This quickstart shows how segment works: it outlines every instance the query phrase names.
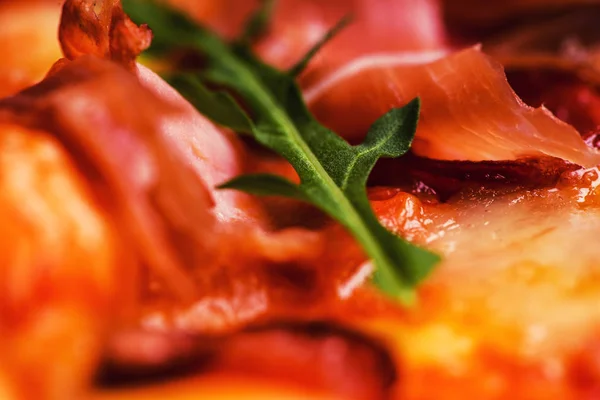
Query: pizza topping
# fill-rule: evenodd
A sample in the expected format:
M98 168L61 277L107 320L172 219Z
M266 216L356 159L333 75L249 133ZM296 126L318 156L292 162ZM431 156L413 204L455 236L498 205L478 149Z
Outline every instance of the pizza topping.
M217 122L240 132L251 134L258 142L281 155L291 163L300 177L300 186L278 176L266 174L241 176L221 186L261 195L280 195L310 202L337 220L350 231L373 260L377 268L374 278L379 287L392 296L410 297L412 288L426 276L437 260L436 256L409 244L381 227L369 206L364 187L369 173L379 157L398 157L405 153L410 145L418 116L419 105L415 100L402 109L394 109L374 123L362 145L351 146L317 123L306 109L293 77L262 64L243 48L227 45L214 35L193 23L183 15L158 4L128 1L130 13L136 19L146 19L152 26L159 53L167 47L191 47L206 59L204 68L194 73L175 74L168 80L203 113ZM220 91L212 92L206 87L206 83L226 88L238 96L249 110L249 115L244 112L230 94Z
M306 390L321 390L348 399L388 399L397 376L396 368L386 349L373 338L336 324L320 322L272 322L258 326L252 326L234 334L221 336L194 336L172 333L167 335L149 332L125 332L114 338L102 378L105 386L116 386L124 379L128 385L135 379L143 382L149 378L154 382L161 378L167 378L175 372L214 374L220 371L272 381L285 382L301 386Z
M501 190L513 186L519 190L543 187L552 187L558 183L564 173L580 169L580 167L556 158L548 157L522 158L517 160L495 161L450 161L425 158L410 154L398 160L383 160L374 170L369 182L374 185L392 186L404 188L411 188L421 193L427 190L439 200L444 201L465 188L484 185L488 188L497 188Z
M246 149L241 141L234 133L227 130L218 128L202 115L175 90L156 74L142 65L137 65L137 75L142 85L157 96L167 104L177 109L176 113L162 113L158 129L168 142L179 149L183 158L193 169L202 180L214 201L212 212L219 222L227 223L238 221L245 221L258 227L268 228L269 224L265 221L266 217L259 202L244 193L238 192L217 190L216 186L231 179L244 171L249 163L256 158Z
M353 59L365 54L384 54L401 51L437 50L445 47L446 41L440 4L433 0L329 0L325 2L317 0L282 0L274 2L272 15L263 34L254 41L254 50L269 64L285 70L296 64L303 55L326 35L333 25L346 16L350 16L353 22L328 43L311 61L307 69L299 78L300 86L307 87L316 83L324 76L334 71ZM244 23L261 2L254 0L225 0L199 3L193 0L176 0L170 2L188 11L189 15L228 38L235 38L241 34Z
M278 2L267 34L256 43L255 50L268 64L287 69L298 61L298 55L304 54L325 35L329 29L345 16L352 16L352 23L329 42L311 61L307 69L300 77L299 82L304 87L310 87L351 60L367 54L385 54L402 51L415 51L436 50L444 48L445 43L440 6L433 0L339 0L329 1L325 4L320 1L287 0Z
M115 61L130 69L135 68L135 58L150 45L151 33L147 26L136 26L123 11L120 1L114 0L101 0L98 5L94 2L86 0L71 0L64 3L62 16L59 29L59 37L64 56L72 60L82 55L94 55L98 57ZM100 12L96 14L95 7L99 6Z
M38 399L49 393L69 394L86 384L101 355L103 374L92 395L100 398L184 397L263 394L254 387L244 392L243 378L274 391L281 384L345 398L423 398L450 393L461 398L564 398L597 393L597 274L599 214L596 91L587 78L568 68L511 67L508 74L518 94L533 105L544 104L557 115L524 106L511 90L499 66L475 49L452 53L433 44L425 50L364 57L338 70L340 65L379 45L340 46L335 40L323 46L325 64L310 63L303 80L312 108L324 122L337 126L356 146L347 145L313 120L290 77L268 68L237 43L229 47L208 32L185 31L185 19L157 28L158 44L149 54L164 54L168 45L194 47L192 54L170 77L176 88L212 119L290 156L292 164L249 139L216 127L155 73L134 63L135 55L148 44L148 29L134 27L115 2L102 3L97 17L90 4L75 0L66 4L62 36L68 59L60 61L42 83L0 103L3 141L0 201L8 223L4 239L0 327L0 394L15 387ZM350 215L368 222L370 233L381 245L398 244L383 228L444 255L440 267L418 287L419 304L405 308L365 284L374 266L343 226ZM370 336L330 323L272 323L281 320L334 320L382 334L394 355ZM414 133L417 94L425 105L412 152L379 162L365 184L376 157L405 154ZM267 58L279 28L275 24L252 42ZM330 211L347 200L353 208L335 223L310 203ZM348 10L361 2L340 2L336 13L323 12L328 29ZM339 2L288 1L299 9L329 10ZM400 269L392 274L420 281L431 266L415 263L419 271ZM238 191L216 189L222 183L254 193L292 195L293 199L270 196L260 199ZM198 12L214 15L226 1L196 3ZM326 175L313 173L319 163L336 185L322 188ZM342 181L359 165L353 186ZM361 165L360 157L379 148L379 153ZM559 118L585 133L584 140ZM407 255L419 250L402 242ZM288 21L285 29L306 28ZM360 15L356 24L368 36ZM536 84L530 70L542 73ZM361 32L349 29L357 43ZM148 15L161 23L161 12ZM114 304L125 305L116 312L108 308ZM397 286L413 288L410 279ZM244 326L267 321L252 330ZM344 198L330 195L340 189Z
M369 125L392 105L401 106L415 96L419 96L424 104L412 149L417 155L444 160L512 160L527 156L553 156L582 166L593 166L600 163L600 154L587 146L574 128L562 122L543 107L535 109L526 105L517 97L507 82L501 66L475 48L470 48L425 65L386 65L382 63L358 70L349 76L342 71L335 73L342 78L328 80L322 86L307 94L309 104L316 117L327 126L351 140L361 139Z
M193 290L180 264L202 259L209 237L206 230L212 222L208 211L212 201L203 184L177 154L176 149L166 144L158 129L158 117L169 111L169 107L142 87L135 76L113 63L90 56L84 56L70 62L38 85L0 103L3 117L21 124L50 131L75 155L79 166L94 184L96 191L122 220L122 224L142 260L166 280L174 292L189 297ZM190 242L170 240L171 235L187 232ZM144 101L130 102L131 95ZM181 205L185 205L186 215L181 212ZM187 222L192 215L195 223Z

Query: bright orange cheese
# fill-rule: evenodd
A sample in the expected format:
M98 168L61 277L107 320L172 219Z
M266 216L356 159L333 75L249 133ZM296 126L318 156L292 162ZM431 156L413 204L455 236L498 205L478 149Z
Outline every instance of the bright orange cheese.
M116 236L110 221L89 193L89 189L63 148L45 132L24 129L18 125L0 124L0 219L2 227L0 234L0 342L0 393L14 391L18 399L78 396L91 378L100 353L103 331L117 314L111 309L118 297L120 285L117 281L117 268L128 268L125 260L120 258ZM127 274L122 274L121 283L127 282Z
M600 249L595 243L600 227L600 173L595 168L566 174L556 187L539 189L498 191L475 186L464 190L444 204L426 204L400 193L401 202L417 202L411 207L394 207L395 197L373 203L384 223L401 232L411 229L415 240L442 254L443 261L430 279L421 287L419 304L406 310L393 306L394 311L361 305L367 315L361 321L391 342L404 373L398 384L399 398L408 399L435 398L535 399L556 398L587 398L598 390L598 367L581 356L596 351L600 325L599 263ZM397 225L396 221L407 221L399 213L412 209L416 209L412 224Z

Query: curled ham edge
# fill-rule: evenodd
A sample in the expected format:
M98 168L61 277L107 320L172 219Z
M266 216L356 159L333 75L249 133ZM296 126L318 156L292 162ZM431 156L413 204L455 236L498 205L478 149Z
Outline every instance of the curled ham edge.
M341 115L350 115L351 107L358 104L352 98L352 93L345 93L344 105L334 102L335 97L327 98L333 93L343 93L345 85L351 85L352 79L363 80L368 91L368 81L378 74L377 80L387 76L391 79L386 83L376 82L381 85L387 85L382 90L386 107L401 106L414 97L420 96L423 104L421 118L411 150L417 155L428 158L452 161L502 161L530 157L548 156L558 158L585 167L592 167L600 164L600 153L586 144L575 128L557 118L546 107L533 108L524 103L509 85L501 65L483 53L478 45L457 52L437 51L371 55L358 58L326 77L316 84L305 89L304 96L312 111L319 117L325 117L324 123L342 135L347 136L343 125L329 124L328 118L341 120ZM451 70L463 68L458 72L470 72L463 66L470 62L475 64L486 81L477 86L466 81L464 85L476 95L484 96L488 104L501 99L503 106L489 123L487 132L483 134L458 121L462 117L450 106L452 99L443 88L439 87L444 93L445 99L427 89L437 84L435 70ZM475 143L472 147L479 147L479 152L461 152L462 143L453 142L444 132L444 126L457 128L461 135L459 142L465 141ZM480 103L472 102L461 109L463 120L482 111ZM420 87L409 83L403 86L403 71L425 79ZM428 104L447 105L451 120L438 117L439 112ZM361 121L366 127L379 116L371 110L370 121ZM517 121L519 128L510 130L500 124L508 125ZM528 129L520 129L522 123ZM461 77L457 75L456 80L460 82ZM496 129L495 122L501 127ZM356 136L350 132L350 138Z

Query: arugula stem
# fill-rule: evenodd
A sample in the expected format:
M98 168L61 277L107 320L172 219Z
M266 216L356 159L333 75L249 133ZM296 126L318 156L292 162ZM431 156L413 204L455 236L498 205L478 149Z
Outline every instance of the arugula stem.
M149 0L123 0L130 15L137 15L138 22L148 22L155 36L150 52L160 57L175 48L191 49L207 62L192 72L175 72L170 82L204 114L216 122L239 132L252 134L258 142L276 152L290 162L300 177L301 183L297 185L280 177L266 174L241 176L221 185L221 188L235 189L261 195L281 195L308 201L342 224L354 237L376 266L374 282L387 294L409 301L414 297L413 287L429 273L440 258L407 242L390 232L381 225L368 200L366 186L368 176L376 161L382 157L399 157L408 151L415 133L420 103L416 99L402 108L392 109L373 124L362 145L352 146L316 121L304 102L294 76L325 41L321 41L309 55L302 59L297 70L286 73L264 64L253 55L247 42L264 28L264 17L269 11L268 6L256 15L242 40L229 44L223 41L214 33L198 25L176 10ZM227 91L210 91L205 84L213 84ZM344 24L343 20L327 37L333 36ZM247 113L230 94L243 102Z
M367 254L376 264L376 271L390 280L394 277L386 273L391 263L387 255L373 235L368 234L370 230L365 221L358 213L355 207L326 171L312 150L302 138L294 123L282 112L279 106L272 96L250 71L250 68L239 68L238 64L240 60L231 60L231 66L235 66L236 73L244 79L249 93L260 107L270 115L276 125L282 127L293 141L298 151L303 153L309 160L309 167L321 178L322 192L328 194L332 197L332 204L336 204L346 220L338 221L352 232L354 237L358 240ZM414 296L411 289L397 293L404 302L411 302ZM327 213L334 217L330 210L320 207ZM385 259L385 263L380 262Z

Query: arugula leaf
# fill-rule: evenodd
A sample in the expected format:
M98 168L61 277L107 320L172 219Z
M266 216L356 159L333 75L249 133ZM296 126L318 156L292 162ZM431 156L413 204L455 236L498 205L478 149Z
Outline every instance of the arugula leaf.
M345 16L336 23L316 44L312 46L306 54L293 66L289 70L289 74L296 77L300 75L306 67L312 58L320 51L322 47L334 37L347 26L349 25L352 19L350 16Z
M293 76L266 65L256 58L248 48L240 43L228 44L207 29L198 25L176 10L149 0L124 0L123 5L130 16L136 23L147 23L154 32L154 40L149 52L160 56L168 48L191 49L203 57L205 64L197 71L175 74L167 78L199 111L221 125L243 132L251 133L258 142L279 154L289 161L299 175L301 183L297 185L280 177L266 174L238 177L222 185L221 188L236 189L259 195L279 195L305 200L326 212L349 230L375 264L374 283L386 293L409 302L414 298L414 286L424 279L439 260L438 256L415 246L390 232L380 224L372 210L366 192L367 178L377 160L382 157L398 157L408 151L414 136L419 113L420 102L417 98L403 108L393 109L374 123L362 144L353 146L317 122L308 110ZM222 87L242 101L250 116L228 94L210 92L206 85Z
M251 133L253 128L252 123L248 116L239 106L230 94L224 91L209 91L202 82L193 74L178 74L171 76L166 76L166 80L172 86L178 89L179 93L186 98L197 108L203 108L203 114L210 119L219 124L229 127L237 132L244 133Z
M275 5L275 0L262 0L261 6L256 11L249 19L244 28L240 41L243 44L251 42L263 35L263 33L267 30Z
M221 189L235 189L252 194L265 196L274 194L306 201L311 201L300 188L299 186L280 176L269 174L251 174L247 175L242 175L218 186Z

